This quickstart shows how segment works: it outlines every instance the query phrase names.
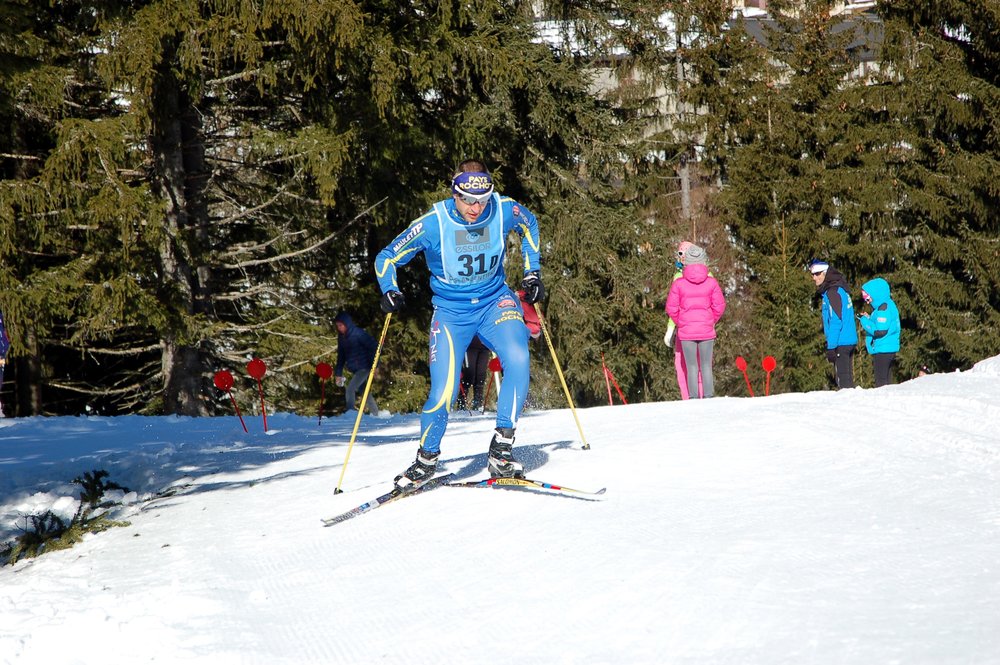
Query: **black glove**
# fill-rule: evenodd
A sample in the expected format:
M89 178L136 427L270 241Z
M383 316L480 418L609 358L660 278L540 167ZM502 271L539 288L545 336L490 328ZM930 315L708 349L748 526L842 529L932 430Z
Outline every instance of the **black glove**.
M826 352L827 358L831 363L835 363L838 356L838 352L836 348L832 349L828 349Z
M544 299L545 294L545 290L540 278L538 271L530 271L524 278L521 284L521 288L524 292L524 301L531 305Z
M383 294L380 302L380 306L383 312L388 313L394 313L399 311L405 306L405 300L403 294L398 291L390 291Z

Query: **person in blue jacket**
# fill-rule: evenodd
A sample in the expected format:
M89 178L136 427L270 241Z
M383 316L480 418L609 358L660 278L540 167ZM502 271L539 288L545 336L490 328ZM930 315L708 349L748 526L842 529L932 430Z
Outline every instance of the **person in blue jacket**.
M355 324L350 314L341 311L335 318L335 325L338 331L338 356L334 372L336 385L345 387L345 379L343 375L345 367L352 375L345 388L345 404L348 411L355 410L358 389L366 385L373 364L377 346L375 339L367 332ZM379 415L379 410L373 396L369 394L365 406L371 415Z
M834 365L838 389L854 388L853 371L853 358L858 340L853 304L849 294L849 286L845 277L826 262L814 259L810 263L808 267L822 301L822 322L826 339L827 359Z
M2 390L4 373L7 355L10 345L9 339L7 335L2 312L0 312L0 390ZM0 402L0 418L4 417L2 406Z
M862 314L859 318L861 327L864 333L866 349L872 357L874 372L874 386L879 387L892 383L892 370L896 354L900 348L900 340L901 324L897 306L891 298L889 285L884 278L875 278L862 285L862 298L873 310L871 314Z
M452 179L450 197L434 204L429 211L415 220L377 255L374 268L382 294L381 307L386 313L399 312L405 304L397 282L397 268L423 253L430 275L433 309L429 343L430 392L421 412L419 445L414 463L394 480L397 488L406 491L423 485L435 475L442 440L459 383L462 356L475 335L498 356L505 374L498 396L495 429L489 448L488 467L492 477L523 477L523 466L512 454L515 430L530 386L528 335L519 298L505 281L506 238L513 231L521 237L522 288L528 305L541 301L545 292L540 276L538 223L534 214L517 201L498 193L485 164L477 160L462 161Z

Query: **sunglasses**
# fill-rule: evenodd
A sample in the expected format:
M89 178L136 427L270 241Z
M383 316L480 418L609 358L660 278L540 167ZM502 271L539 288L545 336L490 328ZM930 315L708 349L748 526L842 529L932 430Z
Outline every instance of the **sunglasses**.
M810 273L814 276L818 276L822 275L825 271L826 270L817 270L819 271L814 271Z
M480 204L485 205L490 197L491 193L486 193L488 194L478 196L462 193L455 193L464 204L471 205Z

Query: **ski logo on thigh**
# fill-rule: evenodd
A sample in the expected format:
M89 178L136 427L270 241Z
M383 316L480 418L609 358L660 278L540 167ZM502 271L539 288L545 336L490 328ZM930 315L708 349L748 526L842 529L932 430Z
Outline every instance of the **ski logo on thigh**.
M431 336L429 350L429 360L432 364L436 358L437 352L438 336L442 331L438 320L433 320L431 325L430 332Z

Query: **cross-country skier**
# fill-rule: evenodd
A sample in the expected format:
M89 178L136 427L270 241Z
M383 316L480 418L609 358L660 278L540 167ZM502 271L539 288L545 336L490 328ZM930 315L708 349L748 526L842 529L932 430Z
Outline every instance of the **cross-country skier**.
M515 429L527 395L529 383L528 335L519 298L505 282L504 264L507 237L512 230L520 234L523 275L521 284L527 303L534 304L544 298L544 288L540 277L538 224L534 215L523 205L496 192L491 175L482 161L468 160L461 163L451 181L451 197L435 203L429 211L415 220L376 256L375 271L382 294L381 307L386 313L399 312L405 303L397 282L397 269L423 252L430 274L433 308L429 344L430 392L422 410L419 446L414 463L394 480L400 490L411 490L424 484L435 475L441 443L458 386L462 355L475 335L500 358L505 376L497 401L496 429L489 447L488 467L492 477L523 477L523 467L512 454Z

